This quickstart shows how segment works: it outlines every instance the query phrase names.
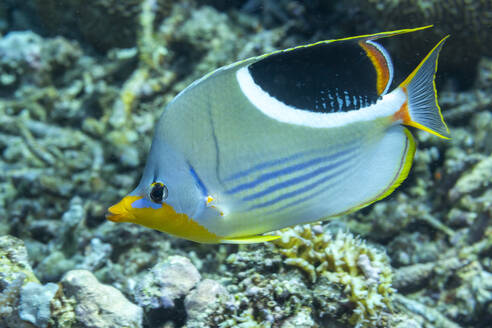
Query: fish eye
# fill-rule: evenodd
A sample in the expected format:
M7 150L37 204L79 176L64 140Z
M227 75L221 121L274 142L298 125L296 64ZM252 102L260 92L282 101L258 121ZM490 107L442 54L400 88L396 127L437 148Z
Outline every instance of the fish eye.
M162 201L166 199L168 195L168 190L166 186L161 182L155 182L151 184L151 189L149 194L150 198L154 203L158 203L158 204L162 203Z

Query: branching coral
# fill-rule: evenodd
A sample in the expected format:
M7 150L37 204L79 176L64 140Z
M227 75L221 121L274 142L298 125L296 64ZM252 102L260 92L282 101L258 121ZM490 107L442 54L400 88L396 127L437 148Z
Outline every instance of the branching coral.
M274 242L286 258L285 263L299 268L307 273L311 281L315 282L319 277L325 277L331 282L341 285L347 297L355 305L351 321L361 326L367 326L378 320L380 311L389 307L390 295L395 291L391 286L392 274L388 259L385 253L374 248L349 233L339 232L335 235L323 232L321 227L317 226L303 225L281 231L281 238Z

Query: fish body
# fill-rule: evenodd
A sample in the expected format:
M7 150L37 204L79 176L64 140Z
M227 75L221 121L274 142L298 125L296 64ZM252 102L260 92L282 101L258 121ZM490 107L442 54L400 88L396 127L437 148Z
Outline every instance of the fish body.
M191 84L168 105L157 123L153 141L141 181L131 194L109 209L108 220L132 222L195 241L211 243L224 242L240 243L266 241L276 238L260 234L293 225L311 222L357 210L390 194L408 175L415 150L415 141L405 125L413 126L445 138L448 132L437 104L434 81L438 55L445 39L440 42L401 85L388 93L393 74L391 59L385 50L373 40L423 29L417 28L337 40L324 41L247 59L216 70Z

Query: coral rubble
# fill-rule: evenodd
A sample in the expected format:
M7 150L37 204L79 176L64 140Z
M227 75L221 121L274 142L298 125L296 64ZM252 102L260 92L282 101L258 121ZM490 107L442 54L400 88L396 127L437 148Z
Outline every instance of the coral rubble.
M391 286L392 274L388 258L383 252L372 247L348 233L339 232L334 236L320 227L312 228L309 224L285 230L281 234L281 238L274 242L280 248L280 252L286 257L285 264L295 266L306 272L313 283L320 277L325 277L330 282L341 286L348 300L354 304L353 314L350 321L360 326L374 326L374 322L380 320L381 313L388 310L391 294L395 291Z
M143 312L141 308L127 300L118 290L111 286L100 284L94 276L89 271L83 270L73 270L66 273L61 282L64 292L67 297L73 297L76 301L74 309L76 321L76 325L82 327L97 327L101 328L108 327L124 327L135 328L142 327L142 319Z
M491 6L485 1L457 1L444 5L442 1L363 1L335 2L284 0L255 1L189 0L18 1L6 0L0 6L0 326L9 328L150 327L378 327L418 328L423 327L486 327L492 319L492 156L492 62L488 45ZM199 245L131 224L114 225L104 219L105 209L136 185L152 138L153 127L166 104L189 83L210 71L238 59L317 40L434 23L435 28L401 38L403 46L388 45L396 66L420 59L432 37L453 34L440 59L438 88L443 116L450 126L452 139L445 142L414 130L419 146L409 178L392 196L356 213L319 224L294 227L279 232L282 238L275 242L258 245Z

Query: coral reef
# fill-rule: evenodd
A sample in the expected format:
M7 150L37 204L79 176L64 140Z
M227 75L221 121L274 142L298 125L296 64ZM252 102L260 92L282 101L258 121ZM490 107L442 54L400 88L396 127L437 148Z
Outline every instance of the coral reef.
M22 288L28 284L39 283L38 279L34 275L28 261L27 251L22 240L9 236L0 236L0 326L26 328L34 327L27 322L23 321L18 311Z
M106 51L112 48L126 48L134 46L137 39L137 31L134 27L138 22L142 7L143 0L135 0L115 1L111 0L95 1L71 1L61 2L48 0L44 1L37 0L19 3L11 0L7 0L4 7L7 12L7 19L11 20L18 28L27 29L32 29L41 34L55 34L77 39L91 46L98 51ZM160 20L167 15L170 7L167 1L158 0L153 2L153 8Z
M475 90L461 93L443 92L441 102L446 120L452 124L453 137L447 144L441 145L422 133L417 133L421 149L417 154L412 173L406 186L387 201L379 203L369 209L348 216L345 220L347 226L368 238L385 244L395 270L393 284L400 293L399 306L422 317L424 321L436 318L432 325L437 327L460 326L476 326L478 322L485 322L491 318L485 311L483 300L477 300L476 293L490 301L488 285L484 280L474 286L470 281L479 282L478 275L490 275L491 219L490 205L492 201L489 182L492 178L491 171L487 169L490 161L490 149L488 140L492 134L490 104L483 96L491 91L490 74L491 60L481 59Z
M172 256L167 261L159 263L155 266L145 275L141 278L135 287L135 298L138 304L147 309L168 308L174 307L176 300L184 297L200 281L201 277L198 271L188 259L180 256Z
M464 80L469 84L473 82L476 63L483 56L492 56L491 48L487 46L492 40L490 34L486 32L492 23L492 8L488 0L469 1L461 0L450 2L445 2L437 0L414 1L396 0L366 0L362 1L355 1L354 5L369 16L380 18L372 22L379 28L385 29L392 28L400 28L404 25L416 26L435 25L431 33L436 39L448 34L452 36L443 53L445 57L439 63L449 71L458 71L461 76L465 76ZM414 41L401 46L402 50L399 54L404 57L406 53L414 57L415 52L416 36L409 36Z
M61 282L65 294L69 297L74 297L76 304L74 309L76 317L76 325L79 327L96 327L100 328L111 327L122 327L135 328L142 327L143 313L142 309L136 305L129 302L116 288L106 285L100 284L94 276L89 271L83 270L73 270L66 273Z
M219 306L228 300L231 297L226 288L216 281L209 279L204 279L196 285L196 288L191 291L186 297L184 301L184 304L187 316L186 327L190 328L195 327L203 327L205 320L215 312ZM210 322L207 326L212 326L217 323Z
M22 275L22 284L30 282L34 282L39 283L33 272L28 260L28 255L23 241L11 236L0 236L0 278L3 285L7 284L17 279Z
M30 328L33 326L21 320L16 310L18 306L19 298L20 291L25 278L24 274L20 273L15 279L7 284L4 282L2 282L2 293L0 297L0 325L8 327Z
M319 277L325 277L329 282L341 285L344 292L347 296L348 300L354 304L353 314L350 321L362 327L375 325L380 319L381 314L388 309L390 297L394 290L391 286L392 274L388 258L385 253L368 245L350 234L339 232L334 236L328 232L323 231L321 226L304 225L282 231L281 238L273 242L280 248L279 252L286 257L285 264L295 266L306 272L311 281L315 282Z
M492 63L489 46L490 7L486 1L456 1L446 5L438 1L373 1L341 2L282 0L255 1L187 0L173 2L156 0L52 1L3 1L0 6L0 327L191 327L401 327L486 327L492 318L492 228L491 156L492 148ZM409 178L392 196L361 211L319 225L294 227L281 232L283 238L272 244L240 246L195 244L135 225L105 222L105 209L133 188L138 180L151 140L153 127L166 104L187 85L209 71L234 60L316 40L435 23L435 28L388 43L396 67L409 61L412 70L435 37L452 34L440 60L439 100L446 122L451 126L452 140L443 142L425 133L414 131L419 145Z
M59 288L57 284L50 283L43 285L32 282L30 282L23 286L20 293L19 316L22 320L29 322L38 327L43 328L47 327L52 316L50 306L51 308L51 303L55 296Z

